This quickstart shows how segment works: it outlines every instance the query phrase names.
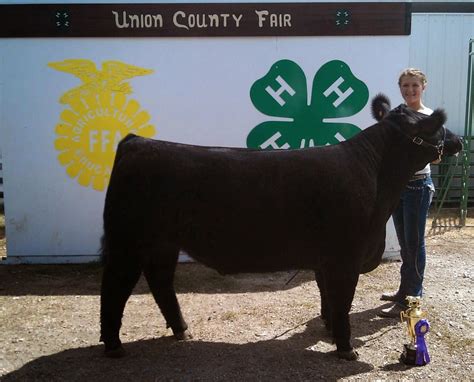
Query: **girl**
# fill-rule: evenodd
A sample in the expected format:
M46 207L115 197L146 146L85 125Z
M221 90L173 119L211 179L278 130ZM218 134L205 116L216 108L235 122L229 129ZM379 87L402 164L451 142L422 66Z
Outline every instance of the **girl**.
M421 296L426 257L424 237L427 213L434 193L434 186L431 178L430 163L425 168L415 173L406 186L400 197L400 203L392 215L399 244L402 263L400 272L401 280L398 290L394 292L382 294L381 300L390 301L394 304L380 312L379 316L400 318L400 311L408 309L405 300L407 296ZM402 71L398 82L400 91L406 105L411 109L419 113L421 118L425 115L430 115L433 111L423 104L422 97L427 83L427 79L424 73L417 69L411 68Z

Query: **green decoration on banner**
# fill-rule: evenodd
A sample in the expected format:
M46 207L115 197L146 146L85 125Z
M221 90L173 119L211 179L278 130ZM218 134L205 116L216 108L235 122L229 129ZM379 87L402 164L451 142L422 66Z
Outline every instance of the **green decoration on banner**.
M305 74L297 64L290 60L280 60L274 64L266 75L254 83L250 91L250 96L253 104L263 114L281 119L260 123L250 132L247 138L247 147L263 149L292 149L335 144L348 139L360 132L361 128L346 122L338 122L337 118L344 118L352 116L362 110L367 103L369 96L369 92L365 83L355 77L347 64L342 61L334 60L326 63L318 70L314 78L310 105L307 98L307 82Z
M340 10L336 11L336 26L339 27L344 27L348 25L351 21L351 16L350 11L342 9L344 10Z

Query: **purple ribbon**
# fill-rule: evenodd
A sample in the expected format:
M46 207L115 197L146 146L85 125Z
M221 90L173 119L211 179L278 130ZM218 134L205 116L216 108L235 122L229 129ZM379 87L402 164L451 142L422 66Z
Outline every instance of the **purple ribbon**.
M430 326L429 322L425 319L421 319L416 323L414 328L416 337L416 365L421 366L430 363L430 358L424 337L429 330Z

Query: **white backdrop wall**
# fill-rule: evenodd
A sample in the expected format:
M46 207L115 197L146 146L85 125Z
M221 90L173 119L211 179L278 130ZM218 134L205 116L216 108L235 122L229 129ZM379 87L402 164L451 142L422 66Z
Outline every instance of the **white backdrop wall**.
M79 262L97 259L102 231L102 213L105 191L82 185L68 174L58 159L57 127L67 106L58 101L66 92L80 85L81 81L73 75L53 69L47 64L72 59L91 60L99 69L104 61L114 60L152 70L151 74L133 77L129 82L133 90L130 96L149 114L155 138L192 144L245 147L247 135L257 125L272 118L259 112L252 103L249 92L253 83L267 74L273 63L283 59L293 60L304 71L310 92L314 75L321 66L332 60L344 60L356 77L365 83L369 91L369 98L382 91L392 99L394 105L401 101L396 83L398 74L408 64L409 36L386 37L191 38L75 39L0 39L1 62L0 81L0 137L2 144L4 168L7 248L8 262ZM368 103L361 111L346 120L362 128L373 124ZM387 251L398 249L393 228L389 223Z
M447 113L446 127L460 135L464 135L466 127L466 112L467 106L466 102L467 90L469 41L474 38L474 13L417 13L412 15L412 33L410 37L410 43L409 66L422 69L428 77L428 85L426 89L424 98L425 104L432 108L441 107L445 109ZM460 185L461 179L454 178L451 187L454 188ZM474 171L471 165L471 177ZM456 190L452 193L456 196Z
M468 55L470 39L474 39L474 14L453 13L441 14L418 13L412 15L412 33L410 39L409 65L421 69L428 75L428 85L425 95L425 101L431 108L444 107L448 115L447 127L458 134L464 135L466 108Z

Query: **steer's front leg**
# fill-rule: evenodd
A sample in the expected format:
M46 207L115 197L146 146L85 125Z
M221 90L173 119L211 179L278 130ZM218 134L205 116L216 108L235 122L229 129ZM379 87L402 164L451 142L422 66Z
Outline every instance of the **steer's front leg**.
M358 355L351 345L351 331L349 317L349 313L353 299L359 275L354 269L348 266L343 268L339 263L339 267L335 267L327 270L325 274L325 278L327 290L328 302L330 306L330 321L332 329L334 341L337 347L337 353L339 357L348 360L356 360Z

